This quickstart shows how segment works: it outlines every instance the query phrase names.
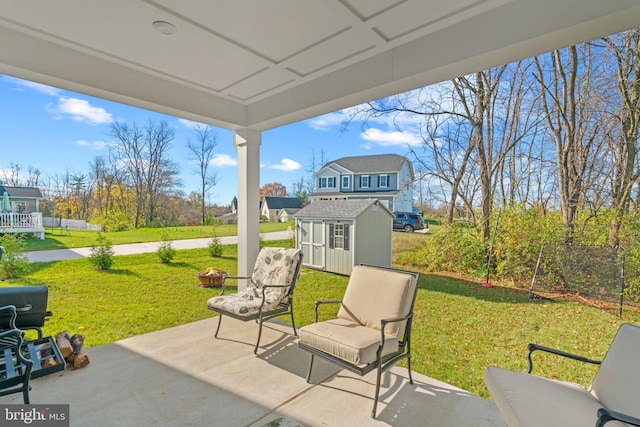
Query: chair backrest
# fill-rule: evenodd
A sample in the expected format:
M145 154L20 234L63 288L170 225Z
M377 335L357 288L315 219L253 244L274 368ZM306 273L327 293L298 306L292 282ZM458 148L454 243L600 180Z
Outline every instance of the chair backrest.
M257 258L251 278L252 285L259 288L265 285L285 285L291 283L295 280L300 261L300 250L274 247L265 247L260 250Z
M401 317L412 311L417 291L418 273L388 268L360 265L353 268L338 315L339 318L354 321L364 326L379 330L381 326L380 320ZM384 331L401 340L405 330L406 321L389 324Z
M609 409L640 418L640 405L638 405L638 391L640 387L640 364L638 360L640 353L640 326L625 323L621 325L605 356L590 388L590 392L605 406Z

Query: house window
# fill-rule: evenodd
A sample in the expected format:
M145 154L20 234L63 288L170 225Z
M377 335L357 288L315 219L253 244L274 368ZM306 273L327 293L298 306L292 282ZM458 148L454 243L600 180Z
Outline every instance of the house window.
M321 177L320 180L319 187L322 188L331 188L335 187L336 179L335 177Z
M345 188L349 188L350 186L350 181L349 176L343 176L342 179L342 183L341 187L344 189Z
M384 188L384 187L388 187L388 175L380 175L379 178L379 187Z
M367 175L365 175L360 177L360 187L363 188L368 188L370 184L369 185L370 177Z
M329 223L329 245L330 249L336 249L349 250L349 225L347 224Z

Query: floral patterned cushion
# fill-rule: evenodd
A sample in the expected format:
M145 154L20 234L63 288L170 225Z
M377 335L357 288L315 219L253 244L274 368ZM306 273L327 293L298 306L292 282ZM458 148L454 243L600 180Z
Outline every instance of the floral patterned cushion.
M248 316L258 312L262 301L263 285L287 285L293 281L299 258L299 250L293 249L267 247L260 250L248 288L238 293L229 295L223 295L209 299L208 306L214 310L218 309L243 316ZM265 295L265 303L263 307L263 312L271 309L278 305L288 295L289 287L271 288L267 286L264 291Z

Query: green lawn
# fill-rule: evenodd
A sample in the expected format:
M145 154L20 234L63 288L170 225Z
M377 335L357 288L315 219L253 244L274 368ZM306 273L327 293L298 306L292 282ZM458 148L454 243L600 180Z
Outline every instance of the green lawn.
M524 371L526 367L526 344L536 342L597 358L603 356L621 320L611 313L573 302L528 301L526 294L521 291L500 287L484 288L477 283L433 274L422 274L417 298L412 338L413 370L487 397L482 374L488 364ZM154 253L117 257L112 271L95 271L87 259L35 264L32 272L24 278L5 281L0 286L13 286L43 284L50 286L49 308L54 314L44 328L45 335L52 335L62 330L86 335L86 346L93 347L129 337L210 317L215 314L206 309L206 300L219 291L199 287L196 272L210 266L224 270L231 274L236 273L236 246L224 246L223 258L211 258L205 249L178 251L172 264L160 264ZM296 323L301 327L313 321L313 305L315 300L341 298L347 283L348 277L303 268L295 298ZM576 362L561 361L542 355L536 356L543 362L536 365L536 373L588 384L595 371ZM394 245L401 239L407 246L426 236L394 233ZM640 313L625 310L625 321L640 323ZM268 243L285 246L287 241ZM326 309L324 317L335 314Z
M162 240L162 231L167 231L170 239L175 240L211 237L215 234L220 237L224 236L237 235L237 224L224 224L213 226L187 226L160 228L143 228L127 231L103 233L113 244L138 243ZM89 247L95 242L99 232L70 230L70 235L63 234L58 230L46 229L44 241L27 235L25 251L33 251L68 248ZM262 233L287 230L288 227L293 227L293 222L280 223L276 222L266 222L260 224L260 232Z

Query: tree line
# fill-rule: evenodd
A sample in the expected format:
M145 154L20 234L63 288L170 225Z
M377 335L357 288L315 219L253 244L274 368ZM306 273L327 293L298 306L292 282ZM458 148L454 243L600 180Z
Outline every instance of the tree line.
M62 218L81 219L100 224L109 232L132 228L165 225L204 224L225 211L226 207L206 203L217 181L217 176L211 165L218 137L214 129L204 125L196 126L192 137L187 139L186 146L194 165L193 172L198 176L199 188L185 197L178 176L181 167L170 156L175 136L173 128L165 121L148 120L145 124L118 122L111 124L108 134L111 141L107 154L95 157L88 165L88 171L69 171L51 176L43 176L40 170L30 166L25 170L20 164L12 162L4 172L4 179L7 185L37 187L41 189L45 200L41 204L41 210L46 214Z
M564 241L573 242L579 222L606 210L611 213L607 241L612 245L620 245L620 232L626 216L637 213L639 201L638 133L640 84L640 30L633 30L453 79L447 82L375 101L356 108L348 121L364 120L366 130L375 120L391 117L399 130L406 129L408 123L418 126L422 142L410 148L409 155L414 164L420 201L426 208L440 208L447 225L460 217L478 222L483 240L489 238L492 216L496 210L516 205L535 208L542 212L552 210L560 213L564 229Z

